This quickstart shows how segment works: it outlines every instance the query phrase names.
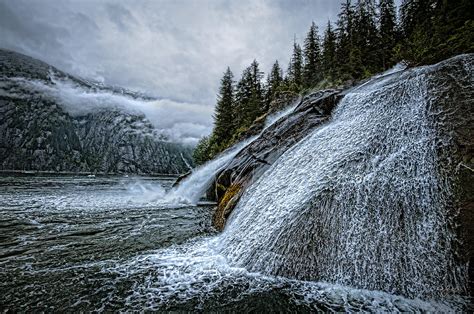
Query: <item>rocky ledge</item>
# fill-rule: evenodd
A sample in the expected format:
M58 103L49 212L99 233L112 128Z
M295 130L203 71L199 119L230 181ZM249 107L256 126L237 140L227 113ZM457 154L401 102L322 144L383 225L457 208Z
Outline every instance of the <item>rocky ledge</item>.
M244 190L262 174L266 171L275 160L315 128L329 119L332 111L342 96L341 92L337 90L325 90L311 93L301 99L294 110L286 116L282 117L263 131L265 118L258 119L250 129L254 130L253 134L261 133L259 137L237 154L235 158L221 171L217 174L215 182L208 192L208 198L218 201L218 206L213 217L213 224L217 229L222 230L228 217L237 203ZM294 97L287 102L287 106L293 105Z

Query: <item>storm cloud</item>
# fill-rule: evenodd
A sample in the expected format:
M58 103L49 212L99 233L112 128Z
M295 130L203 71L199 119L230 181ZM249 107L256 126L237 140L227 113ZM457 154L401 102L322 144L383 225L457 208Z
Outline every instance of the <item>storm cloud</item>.
M141 91L162 98L178 102L208 106L210 117L214 105L220 79L225 68L229 65L237 78L241 72L255 57L266 73L277 58L285 68L291 53L293 40L302 41L312 21L316 22L322 33L329 19L335 21L341 2L334 0L241 0L237 1L221 0L163 0L159 1L145 0L85 0L81 1L67 0L0 0L0 47L18 51L42 60L68 72L107 83ZM212 122L209 116L209 130Z

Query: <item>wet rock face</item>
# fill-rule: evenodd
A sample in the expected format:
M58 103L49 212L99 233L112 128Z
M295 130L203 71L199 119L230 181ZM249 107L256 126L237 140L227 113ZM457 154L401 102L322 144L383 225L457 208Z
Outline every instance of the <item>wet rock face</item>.
M435 133L431 141L436 150L436 170L441 178L446 178L448 188L447 213L449 217L446 229L456 231L457 237L453 242L457 243L453 249L455 257L461 265L469 265L468 273L471 296L474 291L474 107L474 54L455 57L430 67L425 72L422 67L417 74L427 86L426 91L427 111L435 129ZM237 155L226 168L218 174L215 184L209 192L218 202L213 222L217 229L223 229L229 216L246 188L266 171L273 162L315 128L330 119L332 110L347 91L323 91L325 92L311 94L304 98L293 112L270 127L256 140ZM407 90L400 90L402 94Z
M119 109L103 109L81 115L72 115L65 111L60 103L39 90L29 88L23 82L39 82L45 86L55 86L50 77L51 73L60 78L67 78L84 89L105 90L109 93L128 94L129 97L142 97L127 91L98 86L86 81L69 76L45 63L17 53L0 49L0 170L23 170L114 173L158 174L178 174L187 172L192 164L192 148L169 142L164 138L157 135L155 129L143 114L127 112Z
M438 136L439 150L439 165L441 170L451 178L453 186L452 214L456 216L455 225L450 227L456 229L460 239L459 248L459 258L469 263L469 281L471 296L474 292L474 90L474 54L460 56L441 62L437 67L437 75L429 81L432 88L436 102L432 104L432 111L437 114L433 117L439 127Z
M295 93L291 92L280 92L273 101L270 102L269 107L269 112L267 113L271 114L284 110L288 105L288 104L292 103L298 99L299 95Z
M217 174L215 183L207 193L208 197L217 201L219 205L216 210L213 219L214 226L221 231L224 227L226 220L232 211L246 187L266 171L275 160L317 126L328 120L333 109L341 97L338 90L326 90L309 94L302 99L293 112L277 121L269 127L253 142L241 151L221 172ZM255 121L259 125L259 130L263 129L264 121ZM295 98L289 96L287 105L291 104ZM280 109L285 108L281 104Z

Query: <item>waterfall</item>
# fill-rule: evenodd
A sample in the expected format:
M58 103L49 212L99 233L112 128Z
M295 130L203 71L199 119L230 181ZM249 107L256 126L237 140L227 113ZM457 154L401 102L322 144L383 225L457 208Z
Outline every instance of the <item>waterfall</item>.
M266 118L264 127L258 135L247 139L235 145L214 159L194 170L190 176L182 181L177 187L173 189L166 195L165 199L174 202L192 204L196 204L203 195L214 179L217 173L222 169L244 148L251 143L263 133L267 129L276 122L290 114L296 107L299 101L299 99L288 107Z
M451 198L450 181L439 172L437 149L436 125L431 113L428 69L421 68L399 73L388 73L346 93L333 114L332 120L318 128L281 156L244 194L231 215L224 231L220 236L218 249L232 264L252 271L306 280L322 281L373 290L381 290L410 297L437 297L463 292L466 284L466 266L456 264L454 244L455 236L450 228L452 217L448 215L448 203Z
M214 159L201 166L192 172L192 174L181 182L177 187L170 190L166 197L167 200L173 200L182 203L196 204L203 195L214 179L215 175L245 147L253 141L257 137L252 137L237 144Z

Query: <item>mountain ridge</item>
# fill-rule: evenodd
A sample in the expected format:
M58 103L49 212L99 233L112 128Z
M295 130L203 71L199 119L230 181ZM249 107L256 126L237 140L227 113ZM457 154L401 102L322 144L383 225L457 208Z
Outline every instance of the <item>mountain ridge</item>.
M183 144L170 142L153 126L143 113L127 110L118 106L98 108L89 111L86 97L81 103L74 103L75 99L70 100L74 109L85 111L78 114L72 114L66 109L65 101L48 93L48 89L58 88L58 80L66 82L83 93L100 93L135 100L151 100L144 95L115 87L108 88L68 74L40 60L12 51L0 49L0 131L3 135L0 141L0 166L2 170L27 170L42 171L149 174L179 174L188 171L193 162L191 155L192 148Z

